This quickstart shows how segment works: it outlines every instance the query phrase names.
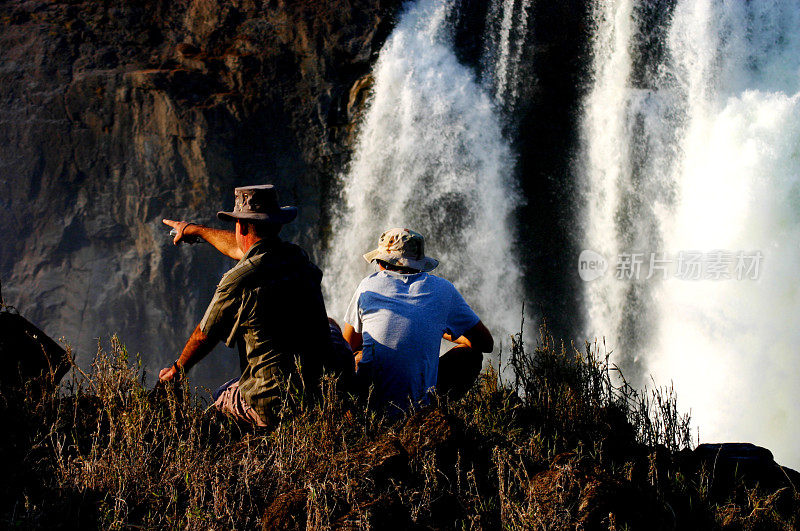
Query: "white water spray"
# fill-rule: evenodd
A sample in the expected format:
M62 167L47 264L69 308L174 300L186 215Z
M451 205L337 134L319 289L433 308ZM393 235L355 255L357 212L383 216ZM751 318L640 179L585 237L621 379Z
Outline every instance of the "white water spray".
M522 293L512 243L511 213L520 201L512 176L513 159L503 136L495 107L467 67L457 62L448 30L448 1L422 0L407 9L384 47L374 70L374 91L360 131L352 164L342 179L342 198L325 264L325 292L330 314L341 318L359 281L372 271L360 255L375 247L381 231L394 226L413 228L426 237L426 253L441 260L436 273L452 281L494 333L496 340L502 341L519 328Z
M483 60L483 66L486 72L485 76L496 100L500 103L513 106L519 95L519 74L530 17L532 0L493 0L489 7L487 15L487 40Z
M661 385L673 379L682 405L691 409L703 441L748 441L771 448L780 463L800 467L798 415L800 362L800 289L797 284L800 261L800 34L800 8L795 1L735 2L688 0L677 3L670 24L664 55L648 90L630 87L635 5L631 2L597 2L594 86L586 101L584 123L586 200L588 205L585 228L586 246L604 254L613 266L603 280L587 284L587 310L592 334L606 334L614 347L629 344L642 349L633 353ZM757 280L737 280L732 263L730 280L682 280L671 274L663 281L634 284L614 279L613 263L620 252L659 251L674 256L681 251L711 253L717 250L763 255ZM631 324L639 312L627 310L637 303L650 309L643 341L627 337L641 331Z
M623 140L627 140L626 129L626 105L629 91L627 87L631 66L629 43L633 29L630 2L609 2L597 2L593 15L596 24L594 47L594 84L586 102L583 121L585 178L584 187L585 239L589 248L599 253L608 260L620 252L617 231L615 211L620 202L620 189L628 183L626 176L630 173L628 157ZM620 328L621 316L616 312L623 304L625 286L615 281L607 275L586 285L586 294L590 323L589 336L607 334L613 345L618 342L617 332Z

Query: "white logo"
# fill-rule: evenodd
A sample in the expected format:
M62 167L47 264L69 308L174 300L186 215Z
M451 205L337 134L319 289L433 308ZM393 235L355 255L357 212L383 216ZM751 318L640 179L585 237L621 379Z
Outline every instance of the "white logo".
M588 282L594 280L603 276L608 268L608 262L603 256L596 252L588 249L582 251L579 256L578 263L578 270L580 278L584 281Z

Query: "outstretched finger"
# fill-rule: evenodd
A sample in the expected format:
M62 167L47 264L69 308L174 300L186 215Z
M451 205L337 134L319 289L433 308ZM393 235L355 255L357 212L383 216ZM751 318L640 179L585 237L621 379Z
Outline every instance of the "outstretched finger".
M178 245L182 240L184 230L188 223L183 221L177 221L166 219L162 219L163 223L171 227L175 230L175 235L173 241L173 245Z

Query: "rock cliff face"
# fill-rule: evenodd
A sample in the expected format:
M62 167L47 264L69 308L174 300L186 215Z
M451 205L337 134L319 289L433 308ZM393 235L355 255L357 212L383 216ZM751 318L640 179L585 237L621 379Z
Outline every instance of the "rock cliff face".
M329 221L326 202L332 177L347 159L355 121L368 89L370 65L390 30L397 0L238 0L109 1L7 1L0 6L0 270L6 301L53 336L66 336L86 361L97 336L118 332L131 350L146 354L150 367L175 356L203 309L220 274L232 264L207 246L173 248L161 219L165 217L215 223L215 211L232 206L232 186L269 181L279 185L283 202L301 207L300 221L287 228L288 235L316 253Z

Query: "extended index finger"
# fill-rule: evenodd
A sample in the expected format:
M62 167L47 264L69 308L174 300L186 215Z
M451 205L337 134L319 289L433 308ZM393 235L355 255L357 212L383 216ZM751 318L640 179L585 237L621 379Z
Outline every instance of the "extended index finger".
M173 228L176 228L177 230L177 226L178 226L180 222L167 219L162 219L162 222L167 225Z

